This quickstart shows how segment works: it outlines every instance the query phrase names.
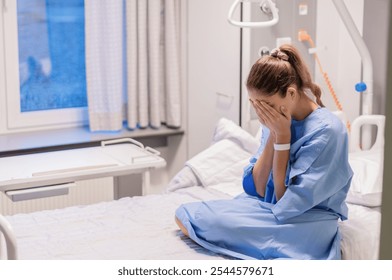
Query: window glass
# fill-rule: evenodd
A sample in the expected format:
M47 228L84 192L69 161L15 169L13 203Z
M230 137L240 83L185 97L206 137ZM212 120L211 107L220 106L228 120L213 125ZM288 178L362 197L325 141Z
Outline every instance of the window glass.
M17 0L17 7L19 66L21 112L80 107L87 107L84 38L84 0Z

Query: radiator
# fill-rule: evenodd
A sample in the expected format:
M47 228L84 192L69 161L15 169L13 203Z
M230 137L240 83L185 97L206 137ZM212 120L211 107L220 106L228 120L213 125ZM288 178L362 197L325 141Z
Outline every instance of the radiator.
M108 201L113 199L113 177L106 177L108 178L103 178L80 181L76 182L75 186L69 188L68 194L49 197L13 202L8 196L2 192L0 192L0 213L3 215L11 215L21 213L27 213L37 211L54 209L68 207L68 206L89 204L104 201Z

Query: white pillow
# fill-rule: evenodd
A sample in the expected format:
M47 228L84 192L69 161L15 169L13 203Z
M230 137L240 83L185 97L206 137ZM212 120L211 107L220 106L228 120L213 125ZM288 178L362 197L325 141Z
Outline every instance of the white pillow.
M371 207L380 206L381 204L383 173L383 149L357 152L349 154L349 162L354 174L349 192L348 193L346 202Z
M237 144L245 150L252 154L256 153L258 149L260 144L261 132L258 132L258 135L254 136L249 133L239 126L232 121L225 118L221 118L216 125L213 137L212 143L215 143L221 140L226 139L230 140Z
M237 185L241 181L243 170L252 155L256 153L260 142L253 136L232 121L221 117L216 126L212 139L212 144L206 149L202 151L187 161L185 165L171 180L166 190L168 192L197 185L206 186L211 186L220 183L233 183Z
M203 187L207 187L225 182L234 182L239 180L242 178L243 170L252 154L245 150L236 143L229 139L222 139L209 147L186 162L186 166L190 167Z

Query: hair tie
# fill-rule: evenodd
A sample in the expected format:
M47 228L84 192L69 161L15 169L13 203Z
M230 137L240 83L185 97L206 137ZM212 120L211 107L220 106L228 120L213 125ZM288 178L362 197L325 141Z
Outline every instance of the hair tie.
M288 55L280 50L279 48L276 48L272 50L270 54L272 56L285 61L288 61L289 59Z

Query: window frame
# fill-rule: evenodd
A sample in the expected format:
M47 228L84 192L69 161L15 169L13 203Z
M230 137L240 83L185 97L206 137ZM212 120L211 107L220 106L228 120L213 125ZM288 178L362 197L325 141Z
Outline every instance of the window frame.
M88 107L56 109L27 112L21 112L20 95L19 64L17 14L17 0L2 0L0 19L0 63L3 67L0 68L0 120L0 134L6 134L15 132L66 127L76 127L86 125L88 120Z

